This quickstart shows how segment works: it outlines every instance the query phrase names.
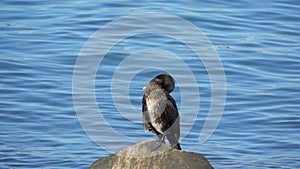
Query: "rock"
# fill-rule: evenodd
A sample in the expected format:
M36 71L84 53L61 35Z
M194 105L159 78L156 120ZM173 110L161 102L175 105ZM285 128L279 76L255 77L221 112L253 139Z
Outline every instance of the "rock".
M163 143L160 148L154 151L150 150L155 144L156 142L152 140L147 140L124 148L115 154L110 156L99 159L93 163L90 167L90 169L146 169L150 168L159 169L211 169L213 168L205 157L197 153L191 152L187 152L174 149Z

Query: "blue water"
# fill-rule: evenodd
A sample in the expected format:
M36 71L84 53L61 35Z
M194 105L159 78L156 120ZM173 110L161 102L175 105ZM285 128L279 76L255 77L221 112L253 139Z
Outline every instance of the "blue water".
M291 0L259 1L233 1L229 2L211 1L178 1L164 3L156 1L85 1L27 1L1 0L0 5L0 133L0 168L87 168L94 160L112 153L92 140L81 126L73 102L72 87L73 73L77 59L87 40L100 28L120 17L147 12L156 12L175 15L184 19L195 25L208 37L221 60L226 78L226 101L222 119L212 136L204 143L199 144L199 134L210 107L211 88L210 81L204 66L181 42L158 35L138 35L118 44L106 55L101 64L104 68L102 72L98 71L95 82L96 99L105 117L116 131L124 134L129 138L138 138L130 140L102 138L103 142L111 145L115 144L121 147L141 140L152 139L152 134L143 132L142 123L138 121L141 115L129 114L126 118L116 110L111 95L111 86L110 79L122 59L143 49L158 48L174 53L182 58L187 65L193 69L199 88L201 102L196 121L192 129L181 140L182 148L187 151L194 151L204 154L215 168L300 168L300 63L300 2ZM131 103L138 111L141 107L142 86L161 70L155 69L146 69L136 74L128 87ZM181 88L177 87L172 94L180 108L181 98ZM180 112L183 119L195 118L190 113ZM98 128L96 134L100 135L107 132ZM123 74L130 74L129 69L124 69ZM179 70L175 77L183 77ZM181 124L184 131L187 124ZM147 57L144 62L152 62Z

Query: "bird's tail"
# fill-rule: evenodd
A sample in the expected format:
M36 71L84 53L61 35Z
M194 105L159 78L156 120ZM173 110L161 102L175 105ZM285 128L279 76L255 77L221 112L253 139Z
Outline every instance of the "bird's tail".
M177 145L172 145L172 147L178 150L182 150L180 144L180 143L175 144Z
M177 137L177 133L170 133L166 135L170 144L170 146L178 150L182 150L179 142L179 138Z

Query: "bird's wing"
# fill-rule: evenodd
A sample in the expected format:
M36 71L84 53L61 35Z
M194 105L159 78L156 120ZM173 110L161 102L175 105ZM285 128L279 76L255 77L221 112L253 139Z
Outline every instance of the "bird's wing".
M169 133L175 137L177 139L179 139L180 133L180 120L178 111L177 106L175 101L172 97L171 95L167 94L168 100L166 107L165 117L166 117L168 124L170 128L169 129Z
M145 96L144 94L142 101L142 109L143 117L144 131L150 131L150 127L149 122L150 121L148 112L147 107Z

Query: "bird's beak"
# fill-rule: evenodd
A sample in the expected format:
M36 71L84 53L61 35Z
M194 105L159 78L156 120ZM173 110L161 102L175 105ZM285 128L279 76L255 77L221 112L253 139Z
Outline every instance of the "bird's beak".
M146 90L146 86L145 87L144 85L143 90Z

